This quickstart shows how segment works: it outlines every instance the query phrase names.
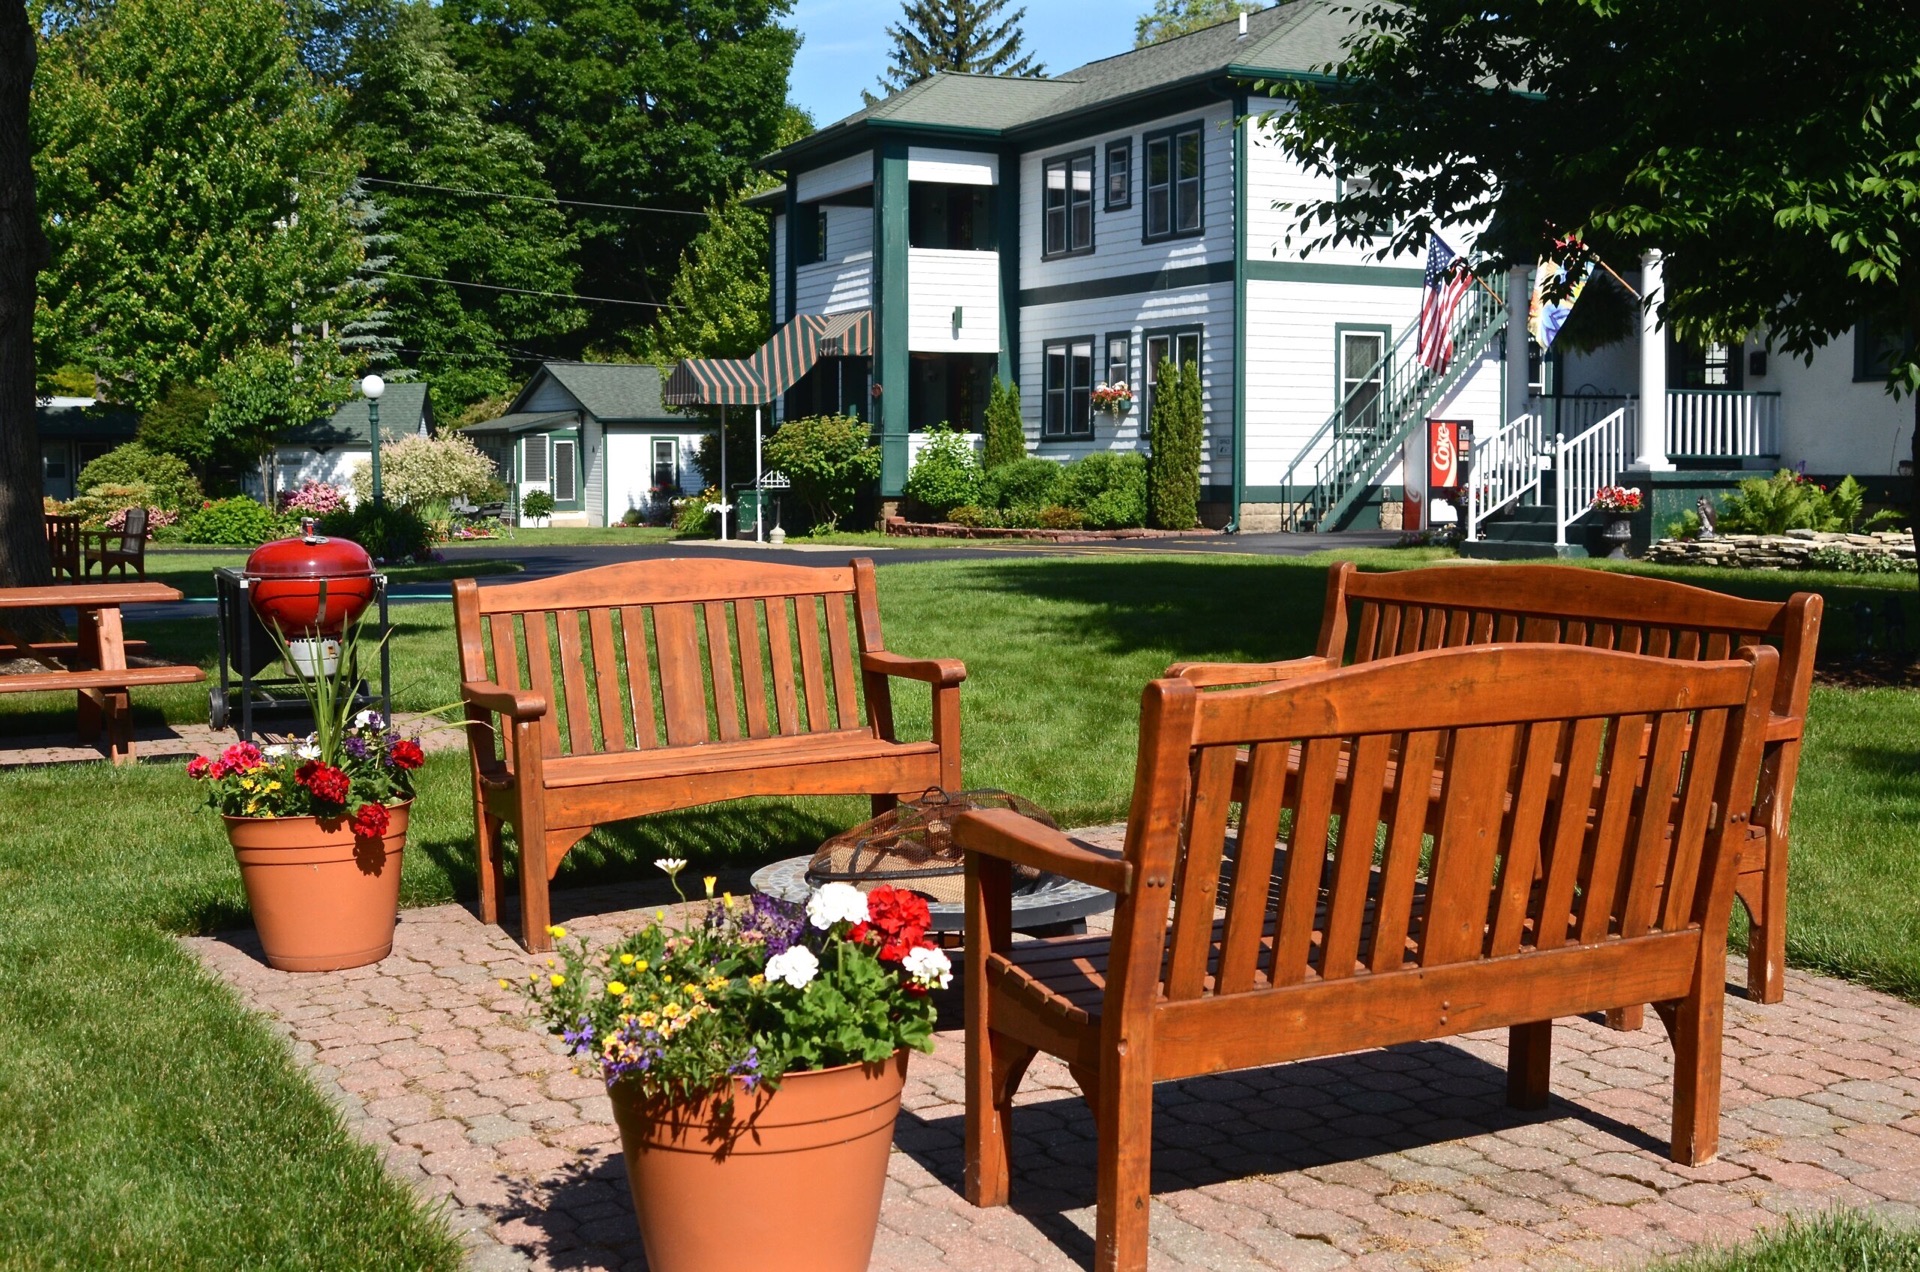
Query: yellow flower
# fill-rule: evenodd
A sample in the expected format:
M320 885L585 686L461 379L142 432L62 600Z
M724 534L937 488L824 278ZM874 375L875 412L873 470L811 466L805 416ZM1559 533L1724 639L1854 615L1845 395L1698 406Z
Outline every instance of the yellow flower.
M635 974L643 973L648 970L649 964L647 960L642 959L636 961L633 966Z
M637 1021L642 1028L654 1028L658 1023L658 1017L654 1012L649 1011L638 1014Z
M509 982L505 978L501 978L498 982L501 989L506 989L511 987Z
M627 987L622 983L618 981L612 981L607 984L607 992L613 996L619 996L624 995L627 991Z
M549 935L556 939L563 939L567 934L564 926L553 925L547 929Z
M662 1015L669 1019L679 1016L682 1012L680 1004L670 1002L662 1008Z
M665 918L664 910L656 910L656 921L664 922Z
M734 907L734 899L733 895L730 891L723 893L723 902L727 910L731 911Z
M555 960L551 958L547 958L545 961L545 965L551 968L555 966Z
M723 976L716 976L709 980L706 987L709 992L718 992L725 989L729 983L728 979Z
M552 986L557 988L563 986L566 980L565 976L557 973L549 975L549 980Z
M748 978L748 982L751 987L758 988L765 984L765 977L761 974L754 974Z
M704 877L705 894L709 900L713 897L714 892L717 881L717 876L708 875Z
M620 963L627 966L631 966L636 963L636 959L634 955L630 953L623 953L620 957Z

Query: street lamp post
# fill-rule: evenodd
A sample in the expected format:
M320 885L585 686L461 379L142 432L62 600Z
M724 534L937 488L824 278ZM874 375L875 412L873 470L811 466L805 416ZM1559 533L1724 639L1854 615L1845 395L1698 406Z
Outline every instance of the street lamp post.
M360 382L360 388L367 400L371 449L371 475L372 499L375 506L382 506L384 501L381 478L381 443L379 419L379 401L386 387L383 379L376 374L369 374Z

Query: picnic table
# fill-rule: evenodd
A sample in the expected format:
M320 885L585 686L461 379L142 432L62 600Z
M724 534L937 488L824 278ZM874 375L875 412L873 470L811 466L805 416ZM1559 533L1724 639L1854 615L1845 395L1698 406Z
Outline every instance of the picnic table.
M116 764L131 762L134 752L129 692L133 686L199 682L206 674L197 666L175 665L128 667L127 654L144 649L144 642L125 640L120 608L131 604L172 602L184 599L178 590L160 583L132 582L0 588L0 660L30 659L44 665L45 671L0 676L0 694L73 690L77 695L78 733L83 743L97 743L104 727L110 756ZM12 630L7 621L9 611L67 609L78 611L77 633L74 640L35 641Z

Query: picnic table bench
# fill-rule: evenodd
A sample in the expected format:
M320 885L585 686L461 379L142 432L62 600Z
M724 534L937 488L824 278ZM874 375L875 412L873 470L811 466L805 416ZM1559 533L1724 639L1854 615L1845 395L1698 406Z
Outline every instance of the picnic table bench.
M1316 653L1305 658L1262 664L1182 663L1168 670L1202 686L1269 682L1405 653L1501 641L1561 643L1691 661L1724 659L1740 648L1768 642L1782 655L1767 725L1767 745L1757 797L1739 860L1735 893L1749 916L1748 979L1750 996L1761 1003L1779 1002L1784 992L1786 897L1790 820L1823 607L1819 594L1796 593L1783 603L1753 601L1666 580L1560 565L1449 565L1371 574L1346 561L1330 570ZM1630 1007L1611 1018L1616 1027L1639 1028L1643 1013Z
M56 585L0 589L0 620L8 610L77 609L79 618L77 636L73 641L35 641L17 634L0 621L0 660L30 659L45 665L46 671L0 676L0 694L74 690L77 696L78 733L83 743L96 744L105 731L109 755L117 765L134 759L130 694L132 687L201 682L207 673L196 665L127 666L127 655L144 651L144 642L125 640L120 610L123 605L182 600L181 592L164 584L141 582Z
M1732 661L1688 662L1561 645L1498 644L1418 653L1212 694L1177 676L1152 682L1143 693L1134 786L1124 851L1109 853L1006 811L971 811L954 819L954 841L967 852L965 1195L977 1206L1007 1202L1013 1095L1037 1051L1063 1058L1094 1111L1098 1136L1095 1268L1133 1272L1146 1267L1154 1082L1509 1027L1509 1103L1537 1109L1548 1101L1553 1019L1652 1001L1676 1049L1671 1156L1698 1165L1717 1154L1726 925L1780 657L1770 647L1743 648ZM1112 936L1012 941L1009 886L1014 863L1074 878L1118 893ZM1445 765L1438 822L1429 816L1428 777ZM1555 773L1600 773L1601 782L1555 781ZM1232 886L1222 916L1215 901L1230 871ZM1252 752L1237 796L1242 747Z
M518 848L522 938L530 952L551 949L548 885L565 854L597 825L750 796L869 795L877 814L932 787L961 790L959 688L967 672L957 659L910 659L884 649L872 561L825 569L713 560L668 559L608 566L536 581L483 587L468 579L454 582L454 602L474 791L482 919L497 923L505 882L502 825L511 825ZM932 690L932 739L904 742L895 735L891 679L924 681Z

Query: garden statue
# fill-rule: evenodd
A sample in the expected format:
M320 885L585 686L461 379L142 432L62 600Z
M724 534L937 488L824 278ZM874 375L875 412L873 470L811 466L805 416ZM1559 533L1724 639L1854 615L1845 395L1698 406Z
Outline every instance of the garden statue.
M1716 538L1715 518L1716 510L1713 500L1708 496L1702 494L1697 501L1697 510L1700 522L1698 537L1701 540L1712 540Z

